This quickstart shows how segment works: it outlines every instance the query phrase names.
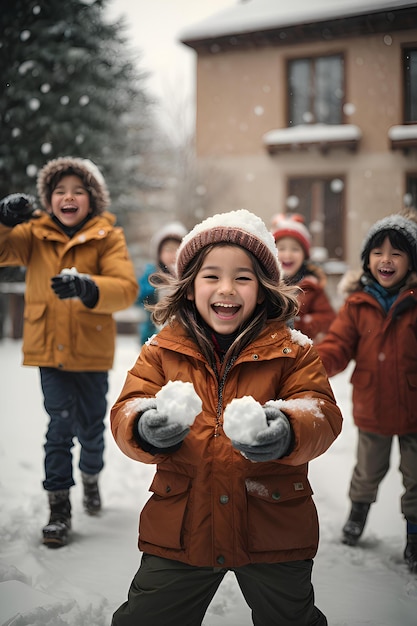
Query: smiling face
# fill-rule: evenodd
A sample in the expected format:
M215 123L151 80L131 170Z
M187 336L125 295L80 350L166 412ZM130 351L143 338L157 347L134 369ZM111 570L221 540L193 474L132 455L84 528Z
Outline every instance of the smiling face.
M264 300L260 293L259 282L255 274L251 257L242 247L230 245L225 246L221 245L213 248L206 256L201 267L196 276L194 282L193 292L188 295L188 300L194 300L196 308L203 319L213 330L220 334L230 334L235 332L253 313L257 304Z
M300 243L292 237L288 236L279 239L276 243L279 258L284 276L291 278L297 274L301 267L305 259L305 253Z
M369 256L369 262L368 266L372 275L379 284L385 288L392 288L403 280L411 268L410 258L406 252L393 247L388 236L383 241L381 245L371 249Z
M75 226L82 222L92 210L90 206L90 199L88 191L84 186L81 178L75 175L66 175L61 178L52 192L51 197L51 211L54 216L58 218L61 223L68 227Z

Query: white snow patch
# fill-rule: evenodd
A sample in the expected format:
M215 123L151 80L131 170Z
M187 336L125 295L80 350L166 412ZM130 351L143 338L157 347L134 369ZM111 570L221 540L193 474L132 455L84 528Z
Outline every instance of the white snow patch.
M255 493L261 496L265 496L265 497L269 495L269 492L267 488L262 484L254 480L248 479L246 479L245 484L246 484L246 488L248 493Z
M1 469L0 490L0 586L8 581L19 580L31 587L22 587L19 610L23 611L27 598L36 590L55 598L56 604L47 599L44 608L50 615L35 626L103 626L111 623L111 614L126 600L131 581L139 566L141 554L137 548L138 514L149 497L148 489L154 475L155 466L133 461L120 451L111 435L108 416L106 422L105 467L100 478L103 501L103 514L93 518L85 514L82 504L82 487L76 463L78 445L75 441L74 477L77 483L71 490L73 517L73 540L67 547L54 551L41 545L41 529L47 520L46 496L42 489L44 435L47 423L37 368L21 367L21 340L3 339L0 343L0 373L5 381L0 398L0 462ZM398 440L393 441L390 470L381 485L376 503L372 505L364 535L356 548L341 545L340 533L349 510L348 489L356 455L357 431L351 418L351 384L352 365L330 381L345 419L342 433L327 452L309 464L309 475L320 520L320 547L314 561L313 576L316 604L325 614L331 626L416 626L417 577L408 571L402 556L405 544L405 523L400 511L400 499L403 489L399 466ZM233 573L228 571L204 617L204 626L251 626L252 618ZM134 337L120 334L117 338L114 368L110 372L109 409L120 393L127 372L135 362L139 349ZM12 612L12 596L7 593L0 600L0 615ZM66 604L73 601L75 607L68 613ZM17 615L13 626L22 624Z
M412 124L408 125L399 125L390 127L388 131L388 137L392 140L417 139L417 124Z
M281 399L268 401L265 406L269 406L280 409L285 413L287 410L296 413L308 413L317 418L323 418L324 416L319 406L320 401L316 398L303 397L305 398L300 398L285 400Z
M301 331L293 329L289 329L291 336L292 341L297 344L303 346L310 345L314 344L313 343L312 339L311 339L303 333Z

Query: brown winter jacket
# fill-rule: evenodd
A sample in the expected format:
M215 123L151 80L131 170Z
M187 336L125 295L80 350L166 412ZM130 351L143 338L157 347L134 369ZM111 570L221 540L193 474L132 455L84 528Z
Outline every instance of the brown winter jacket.
M117 444L126 455L137 461L158 464L150 490L152 495L141 512L139 534L139 550L196 566L231 567L254 563L288 561L312 558L316 553L318 542L318 520L307 475L308 462L326 451L340 433L342 420L323 367L311 342L297 331L291 331L282 324L270 322L255 342L245 348L233 364L224 364L219 379L178 324L167 326L143 348L136 363L128 375L123 389L111 412L111 428ZM290 455L276 461L255 463L246 459L235 449L221 427L224 409L231 399L251 395L263 405L268 400L283 399L279 404L290 420L296 441ZM134 436L139 408L137 398L152 398L170 380L192 381L196 392L202 400L203 408L177 452L153 456L140 448Z
M56 224L46 212L38 219L10 228L0 224L0 266L23 266L27 267L26 280L23 343L24 365L53 367L73 371L106 371L112 367L114 353L116 330L112 314L133 304L137 296L138 288L133 265L129 257L122 229L114 226L115 216L108 212L93 217L71 240ZM100 298L93 309L86 308L79 299L60 300L51 288L51 278L66 268L76 267L80 273L89 274L98 286Z
M417 433L417 276L412 274L387 314L373 296L364 292L357 273L350 272L343 280L345 293L350 293L323 341L317 346L317 350L330 377L344 370L352 359L356 363L351 379L353 390L353 415L356 426L363 430L387 436L398 434Z
M294 322L295 329L299 330L305 334L313 340L314 344L318 344L324 337L336 315L325 291L326 277L323 271L318 266L307 264L308 272L297 285L301 288L298 298L300 308L299 313Z

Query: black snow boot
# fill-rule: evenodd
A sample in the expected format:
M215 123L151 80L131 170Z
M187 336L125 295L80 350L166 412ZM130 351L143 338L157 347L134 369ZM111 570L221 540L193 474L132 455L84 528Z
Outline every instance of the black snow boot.
M90 475L83 472L81 472L84 491L83 502L84 507L86 512L91 515L97 515L101 510L101 500L98 485L98 478L99 474Z
M58 548L67 544L69 539L69 535L71 528L71 506L69 496L69 489L54 491L48 492L48 497L50 509L50 518L48 523L43 529L43 543L50 548Z
M413 573L417 574L417 533L411 533L413 534L407 533L407 542L406 547L404 553L404 558L408 566L409 570Z
M352 508L349 517L342 530L342 543L351 546L355 546L363 532L370 507L370 503L352 502Z

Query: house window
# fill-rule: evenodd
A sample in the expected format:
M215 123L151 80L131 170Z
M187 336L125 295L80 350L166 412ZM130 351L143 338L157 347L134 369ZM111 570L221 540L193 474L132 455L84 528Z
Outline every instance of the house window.
M417 123L417 48L408 48L403 51L404 84L404 123Z
M288 126L294 126L302 124L320 123L331 124L341 124L343 120L344 76L344 64L342 54L322 57L296 59L288 61L288 92L289 96L288 117Z
M417 209L417 173L407 175L406 186L406 196L404 200L406 205Z
M344 180L342 176L330 178L293 178L288 180L287 213L299 213L304 216L305 222L312 235L312 247L324 252L328 259L337 260L344 260L345 255L344 246Z

